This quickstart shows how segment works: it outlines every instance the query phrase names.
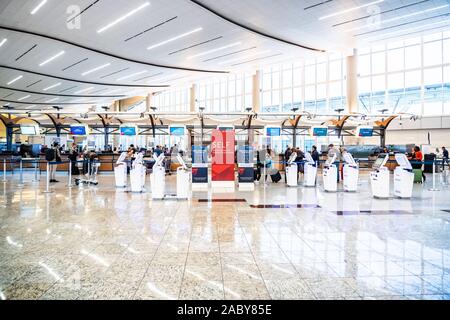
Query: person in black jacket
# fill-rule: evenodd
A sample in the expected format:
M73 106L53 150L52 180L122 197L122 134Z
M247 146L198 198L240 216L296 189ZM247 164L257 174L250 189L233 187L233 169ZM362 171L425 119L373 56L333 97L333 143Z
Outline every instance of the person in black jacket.
M77 161L79 153L78 154L77 146L74 144L73 143L71 150L69 151L69 155L68 157L71 162L71 166L72 174L75 175L79 175L79 170L77 165Z
M319 162L319 158L320 156L318 150L317 152L317 148L314 144L314 146L312 146L311 156L315 163L318 163Z

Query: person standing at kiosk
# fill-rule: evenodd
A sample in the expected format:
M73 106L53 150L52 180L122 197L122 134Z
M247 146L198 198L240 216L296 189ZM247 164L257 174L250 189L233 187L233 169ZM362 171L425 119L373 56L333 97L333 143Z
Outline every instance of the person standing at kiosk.
M46 159L49 163L49 178L50 178L49 182L54 183L60 182L55 179L56 177L57 163L53 163L56 162L61 162L61 158L59 148L59 143L56 141L52 144L52 148L47 150L46 153Z

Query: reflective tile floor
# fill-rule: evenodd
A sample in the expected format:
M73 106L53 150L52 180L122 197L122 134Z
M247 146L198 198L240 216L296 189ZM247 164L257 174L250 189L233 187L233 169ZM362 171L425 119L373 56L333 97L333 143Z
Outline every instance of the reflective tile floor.
M61 182L52 186L53 193L43 193L45 182L32 182L33 176L26 174L21 188L17 176L9 177L6 183L0 182L0 299L450 299L450 212L449 187L434 192L428 191L429 185L415 185L413 199L372 200L366 174L361 176L359 193L324 193L322 188L286 188L284 183L256 186L255 192L194 192L191 201L152 201L150 193L135 194L114 188L113 175L99 176L99 186L67 188L65 175L57 177ZM167 178L167 193L175 191L175 181L173 176Z

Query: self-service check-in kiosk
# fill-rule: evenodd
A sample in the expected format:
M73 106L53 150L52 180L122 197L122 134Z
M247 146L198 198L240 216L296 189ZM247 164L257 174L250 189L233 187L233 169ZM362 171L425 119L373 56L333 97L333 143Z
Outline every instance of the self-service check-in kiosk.
M209 181L208 174L208 154L206 146L199 146L193 145L192 148L192 190L199 191L204 191L208 190L208 185Z
M239 147L237 152L238 170L238 187L240 191L253 191L255 187L254 184L254 165L253 161L254 157L253 146L244 145Z
M344 152L343 156L345 163L343 169L343 181L344 191L349 192L356 192L357 190L358 185L359 169L358 165L351 154L348 152Z
M304 167L304 186L307 187L313 187L316 185L317 165L314 161L310 153L308 151L305 155L306 161Z
M288 160L286 164L286 176L287 186L290 187L297 187L298 185L298 166L296 162L295 161L297 157L297 153L293 152Z
M395 158L399 166L394 170L394 196L401 198L411 198L412 194L414 179L414 174L412 170L412 167L410 163L405 154L395 154Z
M131 192L143 192L144 190L146 174L146 167L144 166L143 159L143 154L139 153L136 157L133 163L132 167L130 171L130 188Z
M373 170L370 175L372 194L374 198L389 198L390 192L390 171L385 165L389 159L389 154L384 154L379 156L373 165Z
M158 157L155 153L152 158L156 159L152 169L151 181L151 185L152 199L163 199L165 195L165 169L163 163L165 155L161 153Z
M188 199L189 197L189 188L190 172L183 159L180 155L177 155L177 159L180 165L181 166L177 168L177 196L176 194L177 199Z
M326 163L324 164L323 173L323 178L324 190L328 192L336 192L337 190L337 168L335 164L334 163L336 159L336 154L333 154L333 156L327 159Z
M127 153L126 152L122 152L114 167L115 183L116 187L118 188L122 188L126 187L127 181L127 164L125 160L126 160Z

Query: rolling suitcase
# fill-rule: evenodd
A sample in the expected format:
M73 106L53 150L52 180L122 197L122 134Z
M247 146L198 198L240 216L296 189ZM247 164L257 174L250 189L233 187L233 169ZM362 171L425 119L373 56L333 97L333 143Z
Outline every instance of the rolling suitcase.
M422 172L422 170L420 169L413 169L414 177L414 183L423 183Z
M276 173L270 175L272 182L277 183L282 179L281 175L278 170Z

